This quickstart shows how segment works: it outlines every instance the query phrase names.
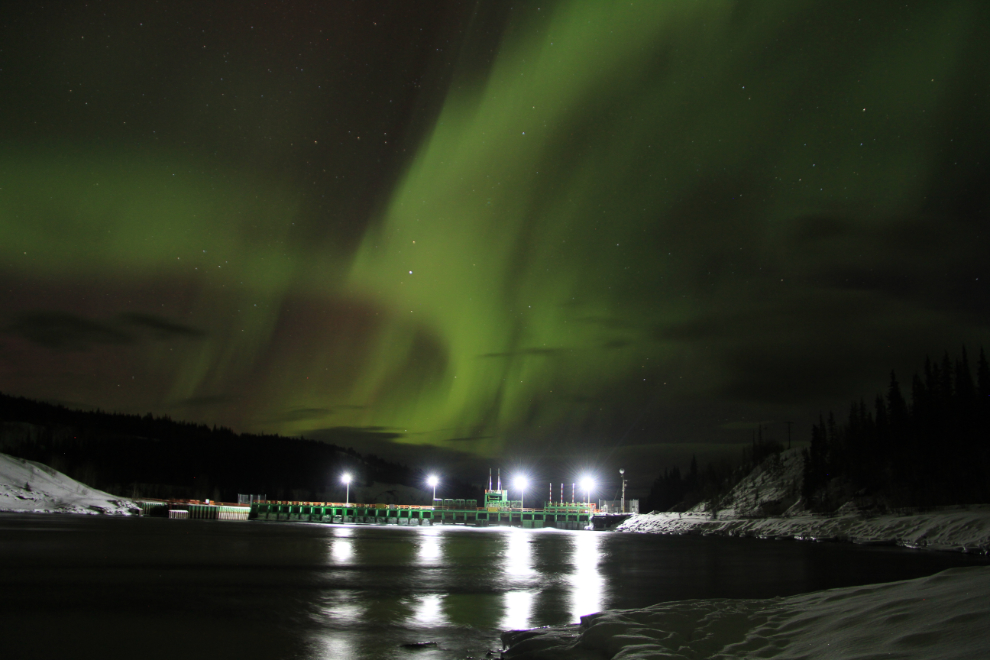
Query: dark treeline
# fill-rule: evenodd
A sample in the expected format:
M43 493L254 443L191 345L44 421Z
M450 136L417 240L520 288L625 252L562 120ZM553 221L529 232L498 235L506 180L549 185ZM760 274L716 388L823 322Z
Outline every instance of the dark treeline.
M356 484L369 486L374 482L425 488L421 471L348 448L313 440L272 435L238 434L227 428L175 421L170 418L75 410L0 393L0 452L44 463L96 488L127 497L171 497L235 501L238 493L265 494L271 499L311 500L344 495L339 476L345 471L353 472ZM473 488L462 483L447 483L446 497L479 497Z
M678 467L668 468L654 481L649 494L641 507L641 511L686 511L702 501L709 502L713 509L717 510L720 502L742 477L769 457L780 454L785 449L779 441L763 438L763 428L761 425L755 433L751 445L743 449L741 463L735 464L728 461L712 462L703 470L699 470L696 458L692 457L688 471L682 474Z
M946 352L940 364L926 360L923 374L914 373L911 383L911 399L907 401L893 371L886 396L878 395L871 409L864 401L852 403L846 423L838 423L832 413L814 425L810 447L805 452L803 495L810 508L829 511L849 500L859 498L868 504L923 507L952 504L984 503L990 501L990 370L982 349L977 362L975 383L967 355L964 348L959 358L953 361Z

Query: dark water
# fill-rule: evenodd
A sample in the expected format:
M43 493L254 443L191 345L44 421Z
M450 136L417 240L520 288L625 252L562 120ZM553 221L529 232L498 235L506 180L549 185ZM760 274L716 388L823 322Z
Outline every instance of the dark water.
M607 608L640 607L667 600L716 597L762 598L833 587L917 577L983 560L956 554L781 541L461 527L411 528L301 524L0 514L0 658L183 658L333 658L483 658L489 649L499 649L498 634L502 629L576 622L581 615ZM408 648L403 644L436 641L436 647Z

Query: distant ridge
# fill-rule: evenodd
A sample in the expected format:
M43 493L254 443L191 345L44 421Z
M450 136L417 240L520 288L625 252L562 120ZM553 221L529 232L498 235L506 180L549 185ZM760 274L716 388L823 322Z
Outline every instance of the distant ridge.
M90 486L126 497L179 497L236 500L237 493L265 493L270 499L315 500L343 498L344 493L339 477L345 470L353 473L356 486L378 483L424 488L422 471L328 442L269 434L236 433L228 428L172 420L168 416L139 415L80 410L0 393L0 452L46 464ZM450 496L477 497L472 488L462 483L449 483ZM367 432L359 429L340 429L341 438L358 444Z

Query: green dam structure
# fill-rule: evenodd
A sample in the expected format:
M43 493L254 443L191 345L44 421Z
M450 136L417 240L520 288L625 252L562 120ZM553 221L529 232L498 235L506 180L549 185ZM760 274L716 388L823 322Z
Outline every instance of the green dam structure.
M485 491L483 507L474 499L435 499L431 505L370 504L329 502L279 501L254 501L244 505L176 500L139 500L144 515L183 519L248 520L334 524L360 524L409 526L462 525L475 527L504 526L539 529L546 528L576 530L590 528L596 505L588 502L546 502L542 508L524 508L521 501L508 499L508 490L490 489Z

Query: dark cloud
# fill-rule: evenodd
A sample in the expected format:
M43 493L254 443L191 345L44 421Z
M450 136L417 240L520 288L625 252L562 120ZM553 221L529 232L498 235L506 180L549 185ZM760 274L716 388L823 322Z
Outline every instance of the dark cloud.
M705 393L735 400L765 403L814 403L858 392L881 377L894 365L901 365L924 354L926 345L937 344L940 334L948 340L950 333L941 328L942 316L887 302L878 294L849 295L840 291L808 289L794 295L780 296L746 308L701 315L691 320L656 329L658 339L680 344L693 351L711 355L717 376Z
M176 338L199 339L205 337L205 333L195 328L173 322L155 315L140 313L124 313L108 321L96 320L72 313L57 311L36 311L22 314L5 330L8 334L19 336L45 348L61 350L82 351L101 345L121 346L133 344L146 334L157 340Z
M938 310L958 314L967 322L983 324L990 322L990 306L987 302L986 278L980 283L986 262L984 244L968 219L948 216L889 217L877 219L819 216L795 219L795 228L785 243L792 271L797 271L810 285L841 290L867 292L887 301L896 301L923 309Z
M63 312L31 312L22 315L5 329L8 334L19 336L33 343L46 348L59 350L80 351L86 350L98 345L114 345L121 346L133 343L134 336L109 325L80 316Z
M482 354L477 357L482 358L506 358L526 356L552 357L569 351L571 349L555 348L525 348L520 350Z
M334 415L341 411L358 410L365 409L365 406L348 405L350 406L316 407L306 407L296 408L275 416L270 420L273 422L294 422L318 420Z
M447 437L446 442L468 442L491 439L496 436L488 436L482 435L480 436L471 436L448 438Z
M236 401L237 397L222 395L205 395L207 396L192 397L180 400L172 403L172 407L183 408L202 408L227 405Z
M194 327L183 325L155 315L140 313L126 313L119 316L126 323L143 330L150 330L156 339L183 338L193 338L197 339L205 337L206 333Z
M718 425L718 428L722 430L732 431L743 430L755 430L775 424L775 421L738 421L725 423Z
M390 429L386 427L376 426L354 427L356 426L338 426L314 430L312 434L318 434L322 436L333 436L342 437L346 436L361 437L370 437L391 439L403 437L405 434L394 429Z
M638 329L639 326L626 320L610 316L584 316L574 319L575 322L596 325L607 329L622 330Z

